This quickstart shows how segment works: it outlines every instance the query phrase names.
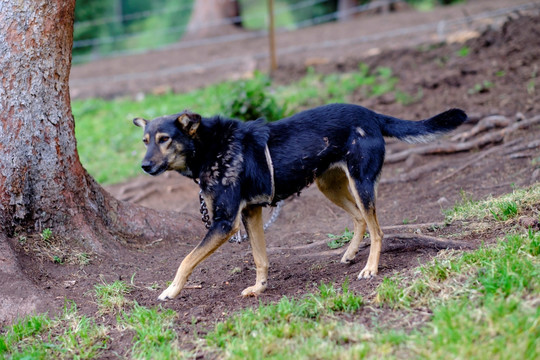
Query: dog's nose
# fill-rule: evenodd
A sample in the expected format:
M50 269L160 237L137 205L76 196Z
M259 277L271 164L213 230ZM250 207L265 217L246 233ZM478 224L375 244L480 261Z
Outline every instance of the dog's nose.
M141 166L143 170L144 171L148 173L149 173L152 168L152 165L151 164L147 162L143 162L141 165Z

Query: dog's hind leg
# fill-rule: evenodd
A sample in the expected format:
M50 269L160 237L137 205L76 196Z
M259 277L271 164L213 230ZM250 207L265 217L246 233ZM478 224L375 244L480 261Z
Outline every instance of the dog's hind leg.
M357 204L360 209L367 224L367 225L371 240L370 251L367 263L363 270L358 274L358 279L367 279L377 275L380 255L382 244L383 233L381 229L377 218L375 204L375 183L370 181L356 179L349 176L350 187Z
M260 294L267 288L268 272L268 265L269 265L267 256L266 245L263 228L262 207L260 206L251 206L244 209L243 213L246 229L248 233L252 249L254 260L256 267L256 284L247 288L242 291L242 296L255 296Z
M361 133L360 136L352 141L349 148L347 160L347 174L349 181L349 187L357 206L360 210L367 224L371 242L368 260L366 265L357 277L366 279L371 277L377 275L383 235L377 218L375 202L376 198L376 184L381 171L384 160L384 139L375 137L365 138Z
M315 180L319 189L327 198L350 214L353 220L354 228L354 235L348 247L341 260L342 263L348 263L353 260L363 239L364 234L366 230L366 223L362 215L361 211L358 207L354 198L349 191L349 182L345 169L338 167L332 167Z

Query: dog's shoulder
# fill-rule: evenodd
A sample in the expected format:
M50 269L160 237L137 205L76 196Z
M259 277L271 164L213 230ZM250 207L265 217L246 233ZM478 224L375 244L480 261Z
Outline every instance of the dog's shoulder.
M240 190L242 199L249 203L255 198L264 199L266 203L271 200L272 188L271 174L265 151L270 132L265 119L244 122L220 116L203 119L204 128L201 134L201 146L206 148L209 154L201 168L201 173L200 177L203 190L208 190L212 192L218 192L226 188L236 187Z

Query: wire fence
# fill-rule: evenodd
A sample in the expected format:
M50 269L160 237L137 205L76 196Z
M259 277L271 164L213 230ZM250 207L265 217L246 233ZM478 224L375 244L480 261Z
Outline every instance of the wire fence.
M188 26L188 22L184 24L163 29L157 29L112 36L106 36L74 41L73 50L89 47L95 47L103 45L113 45L127 40L151 36L157 38L161 36L177 34L179 36L185 33ZM404 1L402 0L386 0L372 2L362 5L352 7L342 11L336 11L297 22L281 28L278 31L299 29L346 17L380 8ZM141 20L165 13L191 11L192 5L172 8L141 12L75 23L74 29L77 31L86 27L110 24L133 20ZM268 12L260 11L247 16L238 16L230 17L217 21L209 22L191 29L196 30L202 30L240 23L251 22L257 22L263 24L263 28L267 28ZM264 36L268 33L265 29L241 34L218 36L211 38L183 42L179 46L183 48L194 47L211 44L222 44L232 41ZM144 47L109 51L105 54L95 53L73 56L73 62L82 62L98 58L119 56L144 52L150 48ZM281 8L275 11L275 17L278 18L286 12L293 13L326 3L330 3L330 0L302 0ZM166 44L161 46L152 46L153 50L177 45Z
M438 34L442 39L447 32L451 32L475 21L499 18L510 14L535 9L540 11L540 3L536 2L479 13L474 15L465 16L451 20L444 20L372 34L371 35L355 36L344 39L336 39L315 43L285 47L278 50L278 55L294 54L313 50L356 45L367 42L379 41L400 36L405 36L430 32ZM144 72L130 73L82 79L72 79L72 85L83 86L108 82L116 82L151 79L156 77L167 76L202 70L208 70L226 65L232 65L244 61L246 56L233 56L202 63L182 65ZM242 40L251 37L265 36L265 30L260 32L223 36L190 42L180 42L167 48L178 48L200 46L204 44L221 44L231 41ZM267 51L262 51L250 56L256 60L266 59L269 55ZM282 33L289 30L281 29Z

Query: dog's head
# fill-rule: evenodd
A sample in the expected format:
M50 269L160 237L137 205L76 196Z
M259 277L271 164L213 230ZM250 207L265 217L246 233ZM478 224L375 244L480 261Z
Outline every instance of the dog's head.
M141 165L143 170L150 175L158 175L168 170L175 170L184 173L189 172L187 165L187 159L194 155L195 147L194 140L197 136L196 132L201 122L201 116L187 111L178 114L159 117L150 121L140 118L134 118L133 123L137 126L144 128L144 132L143 141L147 149L146 154Z

